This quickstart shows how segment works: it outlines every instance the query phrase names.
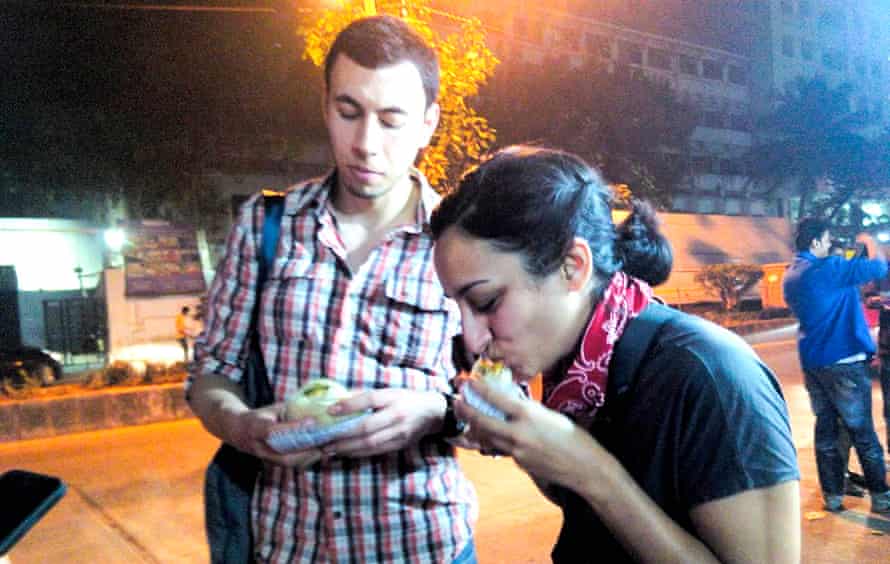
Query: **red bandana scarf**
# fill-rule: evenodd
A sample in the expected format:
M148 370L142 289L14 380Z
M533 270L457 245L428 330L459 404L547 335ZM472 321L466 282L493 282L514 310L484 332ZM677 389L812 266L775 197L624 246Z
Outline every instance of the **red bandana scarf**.
M605 401L609 367L614 347L629 321L640 314L652 298L652 291L648 284L621 271L614 274L600 301L595 308L585 333L577 356L564 376L553 372L545 373L543 396L545 406L564 414L585 427L591 423L597 411Z

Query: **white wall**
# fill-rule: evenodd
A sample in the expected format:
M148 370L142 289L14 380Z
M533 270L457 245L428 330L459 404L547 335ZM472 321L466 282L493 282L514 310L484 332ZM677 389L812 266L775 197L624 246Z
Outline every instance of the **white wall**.
M107 269L104 276L108 321L109 359L113 360L121 357L132 358L140 356L140 349L152 358L135 358L139 360L182 360L180 345L176 342L175 318L183 306L189 306L194 310L198 303L199 295L182 295L145 298L125 297L125 279L123 269Z
M54 291L79 289L80 283L74 269L80 266L84 275L83 284L86 289L97 286L101 273L105 248L102 229L83 222L69 220L18 218L1 218L0 223L0 264L15 266L20 291Z
M748 263L760 265L789 262L793 256L791 246L792 228L785 218L665 213L659 213L663 233L672 244L674 255L674 266L670 277L664 284L656 288L656 293L671 303L678 304L705 301L719 301L717 297L706 294L700 285L694 281L694 277L705 265L727 263ZM618 211L614 215L615 221L621 221L628 212ZM758 284L749 294L755 296L760 292Z

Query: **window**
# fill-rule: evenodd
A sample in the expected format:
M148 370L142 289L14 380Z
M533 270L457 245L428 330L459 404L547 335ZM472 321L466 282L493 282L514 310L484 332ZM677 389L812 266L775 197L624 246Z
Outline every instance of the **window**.
M803 59L808 60L813 60L814 56L814 45L812 41L805 39L801 41L801 55Z
M871 68L873 78L879 78L882 76L882 72L881 65L879 61L873 61L872 64L872 70Z
M822 65L832 70L839 71L844 69L846 63L842 53L836 50L825 50L822 55Z
M671 70L671 56L667 51L655 48L649 48L647 55L648 56L647 61L648 66L655 68L667 70Z
M844 33L846 25L846 17L843 12L836 10L830 10L822 13L819 18L818 23L818 33L823 36L839 36Z
M710 111L705 111L702 115L702 124L707 127L721 129L725 127L725 123L724 116L720 112Z
M595 34L587 33L586 36L586 43L588 50L596 56L607 59L611 57L611 45L610 41L607 37Z
M866 63L862 57L857 57L854 63L855 73L860 77L864 78L866 75Z
M781 0L781 11L784 16L793 16L794 12L793 4L791 0Z
M678 58L680 72L691 75L696 76L698 75L698 63L696 59L690 56L681 54Z
M802 17L809 17L812 13L812 9L810 0L799 0L798 5L799 15Z
M794 57L794 39L789 36L783 36L781 46L782 54L787 57Z
M742 114L730 114L730 125L731 129L739 131L749 131L750 127L749 120L747 116Z
M693 156L690 163L693 174L708 174L711 172L712 164L711 163L712 159L706 156Z
M710 198L701 198L698 202L698 213L715 213L715 206L714 201Z
M869 101L865 96L861 96L857 98L855 111L860 112L869 112Z
M563 50L578 51L579 47L578 35L570 29L553 27L551 31L552 43L555 48Z
M529 33L530 27L527 19L520 17L516 17L513 21L513 31L515 35L520 36L525 36Z
M879 120L883 118L883 101L880 99L876 99L873 104L873 108L872 115L873 118Z
M642 65L643 53L642 48L635 44L624 42L622 42L620 46L619 55L619 60L624 63L629 64Z
M703 76L706 78L716 80L722 80L722 65L718 62L713 60L705 59L702 61L703 65Z
M736 65L728 65L728 76L729 82L739 85L745 85L747 82L747 70L743 67Z

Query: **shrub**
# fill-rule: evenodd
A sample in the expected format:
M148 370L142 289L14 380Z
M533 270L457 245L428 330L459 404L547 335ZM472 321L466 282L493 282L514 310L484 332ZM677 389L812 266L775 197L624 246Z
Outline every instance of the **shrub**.
M763 276L763 271L758 265L750 264L716 264L706 266L695 275L695 280L703 286L708 293L719 297L725 311L729 311L736 308L742 295L753 287Z

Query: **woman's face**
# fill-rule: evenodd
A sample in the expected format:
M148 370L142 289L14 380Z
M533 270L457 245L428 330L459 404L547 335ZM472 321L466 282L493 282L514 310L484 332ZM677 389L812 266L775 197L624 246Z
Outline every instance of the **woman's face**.
M534 278L526 272L518 254L498 251L486 241L470 237L458 228L452 227L445 231L436 243L434 260L439 277L447 294L457 302L462 316L463 337L468 349L475 354L486 352L489 357L505 361L518 381L526 381L552 366L561 358L573 350L589 315L589 293L578 290L571 265L543 278Z

